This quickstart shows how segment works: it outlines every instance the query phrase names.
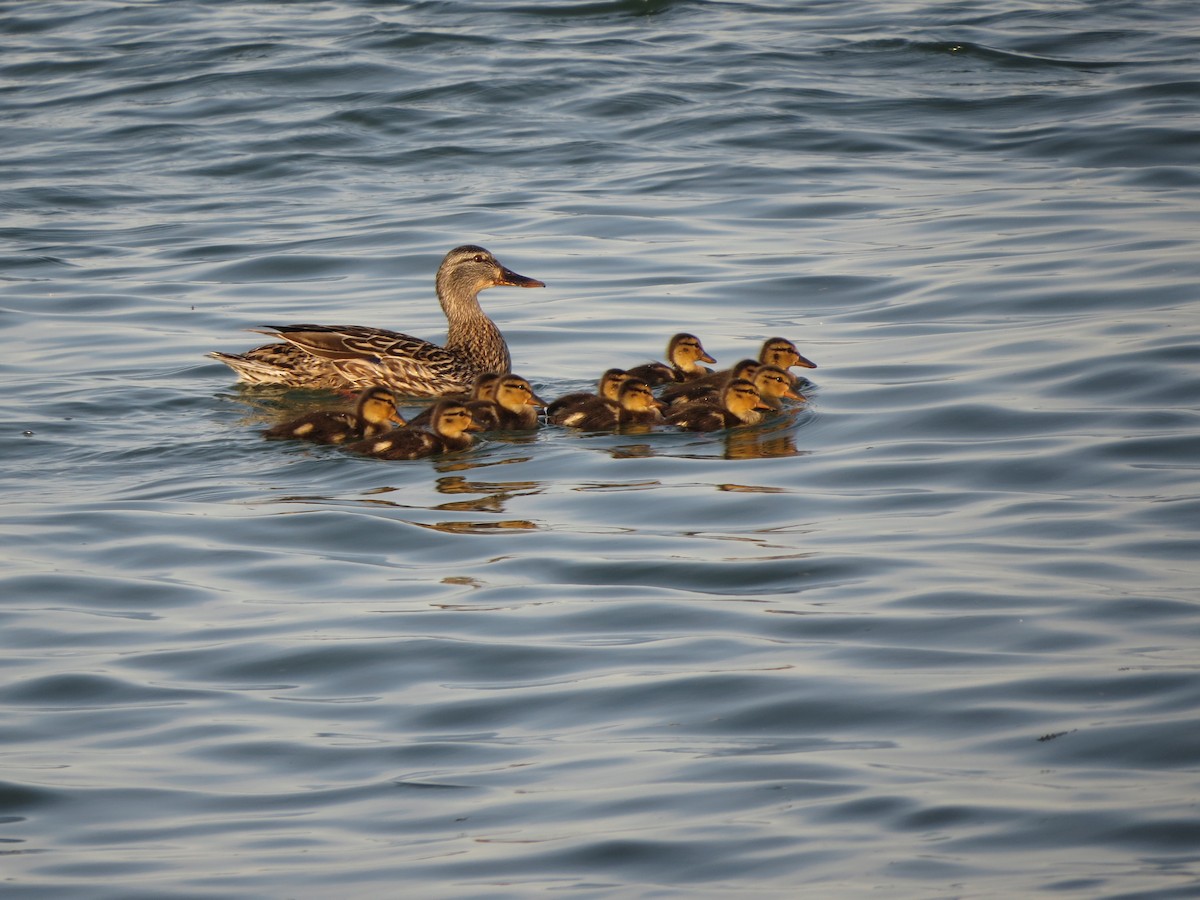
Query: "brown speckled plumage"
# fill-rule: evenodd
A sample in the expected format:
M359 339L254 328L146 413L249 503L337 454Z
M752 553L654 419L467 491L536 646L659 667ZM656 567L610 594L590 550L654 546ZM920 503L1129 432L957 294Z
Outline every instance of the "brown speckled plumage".
M407 334L365 326L290 325L265 327L261 332L284 339L240 354L210 353L234 369L242 380L255 384L281 384L295 387L342 390L383 383L402 396L435 396L468 390L475 376L486 371L508 372L512 365L507 345L496 324L481 310L477 294L492 286L543 287L543 282L507 270L490 252L473 244L452 249L443 260L436 278L437 295L448 321L447 341L443 347Z

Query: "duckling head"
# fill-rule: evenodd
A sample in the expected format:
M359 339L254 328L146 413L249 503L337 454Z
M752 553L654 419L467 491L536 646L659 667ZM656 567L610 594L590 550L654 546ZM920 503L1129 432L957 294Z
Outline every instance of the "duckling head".
M733 415L747 424L754 424L761 420L761 415L758 410L770 408L761 398L751 382L744 379L739 379L729 382L722 395L722 405Z
M773 365L763 365L758 367L751 380L753 385L765 402L770 404L773 399L778 403L779 398L786 398L803 401L805 397L794 390L794 378L785 370Z
M476 400L493 401L495 398L495 390L500 377L499 373L489 372L478 374L473 382L471 394L471 399Z
M617 401L621 386L629 379L629 375L623 369L615 368L610 368L603 373L599 381L599 396L612 401Z
M766 340L760 351L759 359L763 364L772 365L785 370L793 367L816 368L817 364L804 357L793 342L785 338L775 337Z
M460 438L467 431L477 431L481 428L476 424L469 409L461 403L456 401L440 401L433 410L432 421L433 430L439 435L452 439Z
M398 411L396 397L390 389L380 386L373 386L366 389L360 394L357 404L357 412L360 418L373 425L381 425L387 422L391 422L400 426L404 425L405 421Z
M529 407L546 407L546 403L534 393L532 387L525 378L511 374L501 377L497 382L495 394L495 402L502 407L513 412L519 412Z
M758 360L747 358L738 362L729 370L730 374L730 380L743 379L751 381L761 364Z
M647 383L641 379L629 378L622 383L620 387L617 400L621 407L627 410L639 412L657 410L661 409L661 404L653 394Z
M678 333L672 337L668 344L667 351L667 359L671 363L684 371L690 372L696 370L698 362L713 363L717 361L705 351L697 337L688 333Z

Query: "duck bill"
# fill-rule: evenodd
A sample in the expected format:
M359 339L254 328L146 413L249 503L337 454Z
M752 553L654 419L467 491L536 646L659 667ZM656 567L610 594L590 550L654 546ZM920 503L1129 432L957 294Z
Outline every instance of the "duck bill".
M803 402L807 400L805 396L797 392L793 389L789 388L782 396L791 399Z
M810 368L814 369L818 367L816 363L797 353L797 360L793 365L805 368Z
M518 274L505 267L501 267L501 273L496 283L497 286L512 286L528 288L536 288L545 287L545 283L539 280Z
M548 406L547 402L545 401L537 395L530 393L529 405L536 407L544 408Z
M702 350L702 354L699 358L699 361L706 363L716 363L716 359L706 352Z
M402 427L407 424L405 419L401 415L398 410L393 410L391 414L387 418L387 420L395 424L399 427Z

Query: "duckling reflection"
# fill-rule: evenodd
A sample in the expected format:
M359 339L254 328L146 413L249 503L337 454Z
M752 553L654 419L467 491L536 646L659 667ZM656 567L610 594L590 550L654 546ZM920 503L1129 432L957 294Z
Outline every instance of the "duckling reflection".
M504 512L506 502L513 497L542 493L542 483L531 481L501 482L470 481L460 475L438 477L435 486L438 492L453 495L481 495L473 498L451 501L437 505L434 509L447 510L490 512Z

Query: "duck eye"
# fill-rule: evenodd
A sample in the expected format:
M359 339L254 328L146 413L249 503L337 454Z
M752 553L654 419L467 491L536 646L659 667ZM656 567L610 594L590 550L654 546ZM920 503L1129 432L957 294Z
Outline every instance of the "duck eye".
M486 262L485 257L481 254L477 254L473 257L473 261L478 262Z

